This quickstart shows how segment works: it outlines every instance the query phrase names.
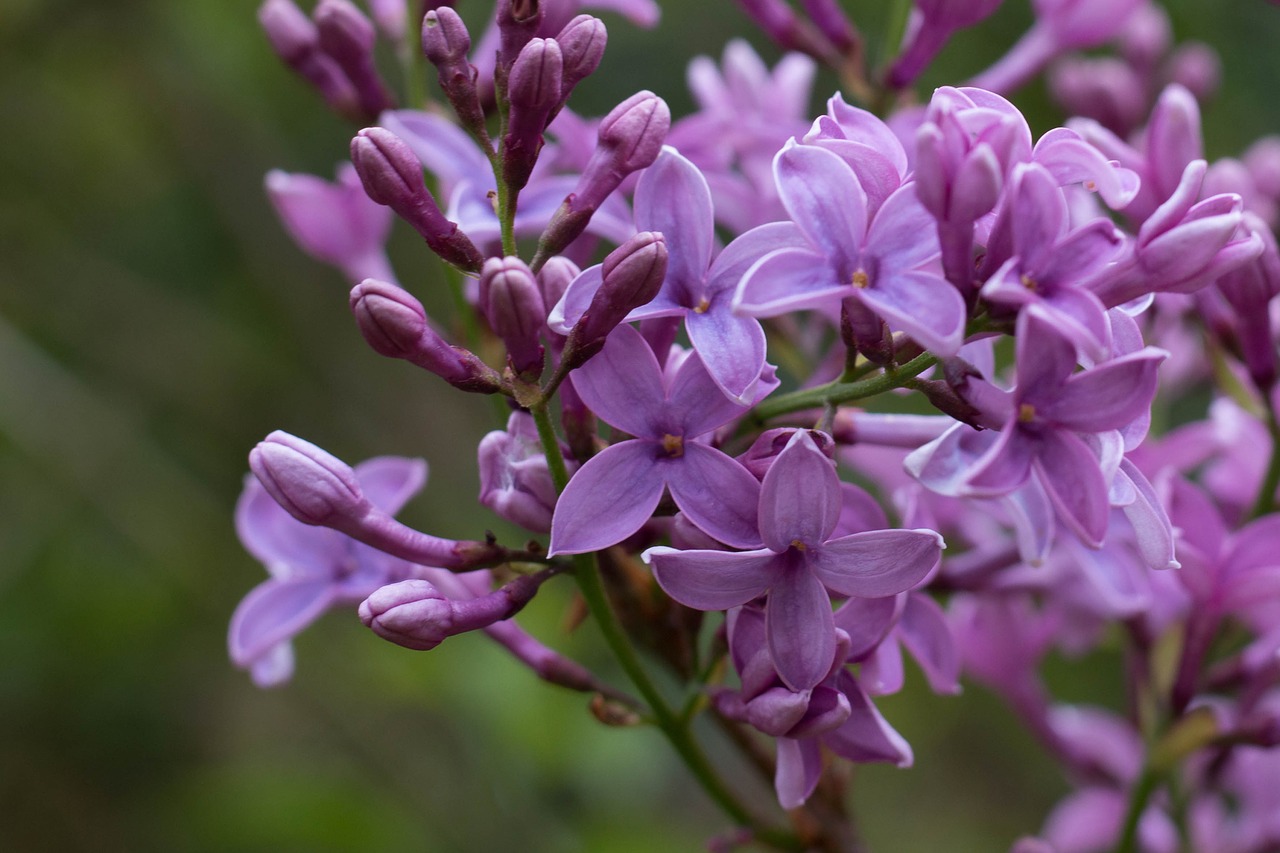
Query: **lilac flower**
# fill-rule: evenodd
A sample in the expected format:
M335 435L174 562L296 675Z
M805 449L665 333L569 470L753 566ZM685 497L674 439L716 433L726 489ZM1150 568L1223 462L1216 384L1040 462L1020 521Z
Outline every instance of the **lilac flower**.
M942 537L930 530L881 530L830 539L841 514L841 489L833 466L805 431L797 431L765 476L760 490L759 524L766 548L739 553L653 548L644 553L661 587L677 601L699 610L719 610L741 605L767 593L766 613L769 648L781 679L795 691L815 687L829 672L837 638L827 588L841 595L871 598L890 596L915 586L939 563Z
M585 463L561 495L552 522L551 554L566 554L601 550L632 535L650 518L667 489L677 505L695 525L718 540L735 547L753 547L760 543L755 516L760 486L752 475L732 458L696 439L746 412L746 407L723 397L696 353L669 362L665 375L650 347L635 329L621 325L610 334L601 352L570 376L583 401L605 421L637 438L615 443ZM761 398L776 387L776 379L759 383Z
M1101 545L1109 519L1109 471L1118 466L1123 441L1116 432L1147 412L1155 392L1156 368L1167 354L1151 347L1103 363L1077 374L1075 348L1034 305L1019 315L1017 335L1017 386L1011 393L982 382L973 382L966 397L990 418L989 426L1002 424L1000 434L978 433L962 424L908 457L908 468L930 488L952 495L995 496L1008 494L1023 484L1035 472L1063 522L1087 543Z
M758 320L732 313L732 294L745 271L771 245L765 235L732 243L712 261L714 233L712 200L706 182L697 168L669 146L642 175L635 194L635 219L638 230L661 232L667 245L668 261L665 280L656 298L627 315L630 321L661 317L683 317L689 338L715 383L724 394L744 406L754 400L766 357L766 338ZM592 267L574 281L549 320L552 329L566 334L586 309L602 283L601 267Z
M851 168L837 155L820 147L791 142L778 153L774 167L779 191L796 227L802 247L777 249L764 256L746 274L735 297L735 311L754 316L772 316L794 310L829 305L847 297L935 353L953 355L962 343L966 314L963 298L944 278L922 268L939 254L931 217L917 199L912 185L902 186L888 198L872 220L868 215L868 197Z
M719 692L715 698L717 709L729 718L746 722L764 733L777 738L777 767L775 773L775 791L782 806L788 809L802 805L814 791L822 770L822 746L853 762L887 762L908 768L914 759L909 744L884 720L854 676L845 669L849 644L849 636L841 636L825 679L812 688L794 691L782 682L767 645L767 615L757 607L747 606L731 610L727 618L731 656L742 682L740 690Z
M889 85L898 88L909 86L928 65L956 31L973 26L991 15L1004 0L917 0L903 48L888 72L887 79Z
M506 431L489 432L480 442L478 452L481 485L480 502L503 518L536 532L550 532L557 495L532 417L525 412L514 412L509 418Z
M303 251L323 262L338 267L353 283L368 278L394 282L395 278L386 255L385 246L394 216L392 210L369 199L353 166L346 162L339 167L336 181L332 183L311 175L287 173L279 170L268 172L265 181L268 196L290 235Z
M267 568L271 578L253 589L238 606L231 620L228 641L231 659L237 666L248 669L258 686L275 686L289 679L294 669L290 640L329 609L338 606L354 606L379 587L412 576L420 567L370 548L334 530L307 525L291 517L255 478L249 475L236 509L236 530L245 548ZM370 502L392 515L425 484L427 470L424 461L381 456L355 466L355 476Z
M1110 332L1103 303L1085 286L1111 262L1124 238L1107 219L1098 219L1068 233L1068 214L1066 202L1053 177L1042 166L1021 164L1014 169L1011 206L1014 255L987 281L980 293L983 298L996 303L1015 306L1038 305L1046 318L1081 352L1098 361L1107 355Z

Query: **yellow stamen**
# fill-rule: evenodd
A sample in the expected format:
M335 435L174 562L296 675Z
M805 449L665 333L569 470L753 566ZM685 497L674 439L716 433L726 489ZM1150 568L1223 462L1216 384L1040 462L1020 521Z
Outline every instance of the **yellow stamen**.
M851 283L855 288L862 289L868 288L870 283L869 278L866 272L862 270L858 270L853 274Z
M670 434L664 434L662 441L663 448L669 457L675 458L679 458L683 456L683 437Z
M1025 274L1021 276L1021 283L1028 291L1035 292L1038 290L1038 285L1037 281L1028 275Z
M802 552L806 550L807 546L801 540L797 539L793 539L790 545L793 548Z
M1036 416L1036 411L1033 405L1028 403L1023 403L1019 405L1018 416L1018 420L1023 423L1030 423Z
M701 314L706 312L710 306L709 300L704 297L699 302L694 308L694 313Z

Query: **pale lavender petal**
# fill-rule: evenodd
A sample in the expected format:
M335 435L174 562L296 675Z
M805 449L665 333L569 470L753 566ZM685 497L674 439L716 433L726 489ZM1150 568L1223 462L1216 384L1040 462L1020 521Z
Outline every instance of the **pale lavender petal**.
M700 298L701 286L711 260L714 229L712 200L706 181L699 170L673 148L666 146L653 164L643 171L636 188L634 200L636 228L643 231L655 231L663 234L668 250L667 276L664 285L676 300L691 306L688 300Z
M396 515L409 499L422 489L426 482L428 471L427 463L421 459L397 457L377 457L353 466L356 476L365 495L373 504L391 515Z
M715 294L736 289L752 265L771 252L786 248L813 250L801 231L792 222L773 222L753 228L732 241L716 257L707 273L706 293L709 297Z
M819 739L778 738L777 743L777 764L775 776L775 791L781 806L786 810L801 807L815 789L821 776L822 760Z
M1137 467L1127 458L1121 461L1117 478L1126 477L1135 492L1135 500L1122 508L1133 529L1139 550L1146 564L1154 569L1178 568L1179 564L1175 557L1174 533L1171 522L1152 485Z
M291 642L286 641L278 644L254 660L249 666L250 676L257 687L266 689L279 686L291 679L295 668L295 658Z
M865 144L843 139L813 139L806 135L806 142L834 153L853 171L866 196L868 214L875 215L891 194L898 190L902 183L901 173L892 161L877 150Z
M657 431L663 428L654 421L661 412L665 394L660 366L652 351L639 332L629 325L620 325L609 334L601 351L571 374L571 380L578 394L590 409L606 422L634 436L650 438L662 438Z
M1100 299L1090 291L1064 288L1046 297L1041 307L1057 322L1057 328L1078 350L1096 361L1101 360L1109 350L1111 339L1110 326L1106 318L1106 310Z
M1048 558L1053 544L1056 524L1053 506L1047 494L1036 478L1029 478L1022 486L1002 498L1014 528L1019 554L1023 561L1034 567L1042 566Z
M854 290L853 294L859 298L888 324L891 329L905 333L926 348L940 355L954 355L962 345L967 314L963 298L957 290L942 277L929 272L914 271L897 273L878 278L872 287Z
M685 319L686 330L693 346L700 356L708 372L721 392L735 402L745 405L754 403L754 392L766 359L766 339L764 331L758 320L752 317L740 317L731 313L727 296L713 304L710 310L703 312L689 312Z
M862 598L854 597L849 599L834 612L834 624L849 635L851 644L849 655L850 660L860 660L877 647L896 623L899 609L899 600L893 597L873 598Z
M957 423L942 435L907 455L903 463L905 469L928 489L942 495L957 497L966 493L967 482L974 464L990 453L995 444L1002 439L1003 434L992 430L977 430L965 424Z
M1137 173L1108 158L1076 132L1067 128L1055 128L1045 133L1036 144L1033 155L1036 163L1046 168L1060 186L1082 182L1088 190L1096 190L1111 209L1118 210L1129 204L1138 193L1140 182Z
M558 302L552 309L547 319L547 325L553 331L566 336L587 310L603 282L601 265L595 265L583 271L573 279Z
M1019 400L1035 403L1055 400L1063 385L1076 366L1077 359L1074 345L1057 332L1050 317L1033 304L1019 315L1016 338L1016 359L1017 393Z
M581 553L600 550L621 541L636 532L650 517L660 501L664 490L662 473L656 459L655 446L652 442L636 440L613 445L591 459L573 475L557 503L553 516L550 555Z
M263 564L269 573L280 580L310 576L329 576L334 553L342 548L342 535L326 528L318 528L299 522L282 509L254 476L248 475L235 511L235 526L239 539L249 553Z
M926 595L914 594L908 596L899 626L898 636L920 666L931 688L938 694L958 694L961 688L959 683L960 665L958 653L944 614L938 604Z
M1065 233L1067 225L1067 206L1061 190L1046 170L1030 164L1020 164L1014 168L1014 193L1012 203L1012 223L1015 251L1021 257L1025 268L1037 271L1045 266L1060 236Z
M862 242L866 227L866 196L852 170L839 156L816 146L798 145L792 140L780 151L774 161L774 171L779 194L792 219L837 271L853 271L858 265L858 247Z
M1223 561L1234 574L1272 568L1280 563L1280 515L1269 515L1252 522L1240 530L1231 540Z
M777 457L763 479L759 507L760 532L767 546L778 552L785 552L796 543L812 548L821 545L830 535L839 519L842 497L838 478L833 464L818 448L806 430L797 430Z
M1097 458L1085 443L1073 433L1063 430L1050 430L1041 439L1041 451L1034 462L1041 475L1041 481L1055 506L1062 521L1088 544L1094 547L1100 547L1105 536L1110 512L1107 484Z
M823 256L807 249L780 249L761 258L745 273L734 297L733 312L760 317L767 317L834 303L849 293L849 283L841 281Z
M228 637L228 646L231 659L238 667L248 667L257 659L271 651L273 647L290 639L318 618L333 603L334 589L332 582L327 579L299 581L282 581L271 579L257 586L239 603L232 617Z
M664 462L661 467L673 499L685 514L699 529L718 540L734 547L753 548L761 544L756 522L761 489L758 481L742 465L723 453L700 443L686 442L681 459Z
M869 693L873 695L891 695L901 691L905 683L905 668L900 643L888 640L880 645L861 663L859 677Z
M780 677L793 690L810 689L823 680L831 670L836 648L835 627L828 593L820 581L799 565L789 565L772 583L766 608L766 625L769 649Z
M700 351L694 351L682 362L672 378L667 395L667 411L671 419L679 422L685 438L690 439L708 432L745 413L747 405L755 401L751 399L745 403L726 397L708 370ZM754 319L746 318L746 322L758 324Z
M873 598L896 595L918 585L939 562L944 543L940 535L930 530L883 530L855 534L832 540L809 552L809 566L828 588L845 595Z
M1028 436L1015 424L1011 423L1000 433L999 438L970 471L963 488L968 495L982 497L995 497L1008 494L1025 482L1030 473L1032 461L1038 451L1038 440Z
M644 552L643 557L652 567L655 579L667 594L686 606L707 611L723 610L744 604L764 594L777 580L786 567L771 550L736 552L701 550L680 551L673 548L657 547Z
M849 700L852 712L849 720L842 726L824 737L825 744L838 754L854 762L888 762L903 768L912 766L913 760L912 748L899 733L891 727L852 676L845 673L840 678L839 687Z
M902 186L887 199L870 224L866 239L866 253L881 260L878 275L885 276L892 272L912 270L938 256L940 251L935 220L919 200L913 183Z
M1037 406L1037 413L1049 421L1080 432L1101 432L1120 429L1149 410L1156 390L1157 369L1166 356L1163 351L1151 349L1097 365L1090 370L1072 375L1054 401Z

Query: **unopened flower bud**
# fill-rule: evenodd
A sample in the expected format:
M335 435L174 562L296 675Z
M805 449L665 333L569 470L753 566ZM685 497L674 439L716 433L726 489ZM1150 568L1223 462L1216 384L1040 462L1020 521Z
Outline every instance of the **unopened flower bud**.
M431 249L446 261L464 270L479 271L483 258L470 239L443 215L424 182L421 163L404 141L384 128L373 127L361 130L351 143L352 160L369 197L376 202L389 206L416 229Z
M365 497L352 468L317 446L282 431L275 431L255 447L249 458L250 468L273 499L295 519L309 525L330 525L340 518L356 517L365 514L371 506Z
M860 37L852 22L841 8L837 0L802 0L802 4L810 19L818 29L842 54L847 55L860 44Z
M518 257L490 258L483 267L480 282L480 304L491 326L506 345L511 365L516 373L528 379L536 379L543 367L543 349L538 338L546 320L546 311L538 285L529 269Z
M1275 200L1280 200L1280 136L1271 135L1259 139L1246 150L1243 156L1243 161L1250 172L1259 191Z
M548 260L537 274L537 280L541 289L544 306L555 306L563 296L569 285L581 272L580 268L572 261L561 255L556 255Z
M596 353L603 344L605 337L634 309L648 303L657 295L666 273L668 254L663 236L655 232L640 232L605 257L602 267L602 283L586 311L571 330L566 347L565 359L580 363Z
M427 58L437 69L439 84L463 127L478 140L488 140L484 113L477 90L475 68L467 61L472 39L460 16L452 8L444 7L428 12L424 18L422 29L422 47Z
M757 479L762 480L779 453L783 451L798 428L783 427L767 430L759 435L747 451L736 458ZM817 448L826 456L834 461L836 448L835 441L829 433L816 429L807 431Z
M1172 43L1172 28L1167 12L1155 4L1143 4L1133 13L1124 29L1119 34L1119 49L1124 58L1132 65L1145 70L1152 69L1167 53Z
M559 253L584 231L597 208L621 183L629 174L652 164L661 150L671 123L670 110L664 101L649 91L641 91L617 106L602 120L598 130L598 144L573 191L552 218L541 237L535 269L540 268L539 261Z
M507 73L526 44L536 36L544 17L544 10L540 0L499 0L496 11L496 20L500 36L500 48L497 60L497 69L500 77Z
M1188 90L1202 103L1212 98L1217 92L1221 84L1222 76L1221 60L1216 50L1201 42L1186 42L1179 46L1168 61L1168 77L1171 82L1180 84Z
M372 16L378 28L386 39L393 43L399 43L404 39L406 32L406 25L408 13L407 0L370 0L369 4Z
M557 494L532 416L524 412L515 412L509 418L506 431L491 431L480 442L477 452L481 484L480 503L505 519L533 531L541 533L549 533Z
M450 345L431 328L424 310L418 300L398 286L385 282L369 279L356 286L350 294L350 305L362 335L372 348L381 355L405 360L439 376L459 389L481 393L492 393L498 390L501 380L470 351Z
M347 118L357 120L373 118L361 112L357 90L337 62L321 49L317 26L290 0L266 0L259 8L258 19L273 49L285 63L314 87L334 111Z
M321 0L314 13L321 48L338 64L356 89L362 111L370 115L375 115L393 106L392 99L375 66L373 56L376 34L373 23L349 0Z
M563 61L560 102L565 103L572 90L580 81L596 71L602 59L607 44L607 32L603 22L593 16L579 15L570 21L555 38L561 49Z
M491 593L471 599L449 600L432 583L417 578L381 587L360 605L358 613L362 622L383 638L411 649L423 651L433 649L450 636L484 628L514 616L533 598L542 583L552 575L546 571L533 575L522 575Z
M560 48L555 40L536 38L527 43L511 69L508 87L509 107L507 130L502 149L503 178L512 188L519 189L526 185L543 145L543 134L552 113L561 103L562 59Z

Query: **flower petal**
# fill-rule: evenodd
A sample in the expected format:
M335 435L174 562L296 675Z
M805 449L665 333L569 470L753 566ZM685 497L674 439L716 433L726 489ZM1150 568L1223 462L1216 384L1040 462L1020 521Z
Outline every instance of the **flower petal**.
M588 407L609 424L635 436L649 438L661 438L657 430L661 428L655 421L662 411L665 395L660 366L652 351L639 332L629 325L621 325L610 332L601 351L570 375L574 388Z
M726 297L713 302L709 310L702 312L689 312L685 319L686 330L691 342L716 385L724 395L743 405L755 403L754 392L766 359L766 336L758 320L752 317L739 317L730 312L730 300Z
M784 568L777 555L767 550L732 552L705 550L682 551L666 547L655 547L644 552L643 559L652 566L654 576L661 588L676 601L698 610L722 610L744 604L764 594L776 581Z
M271 579L255 587L238 605L231 619L228 637L229 654L233 663L240 667L248 667L275 647L293 637L318 618L332 603L334 596L334 584L327 579L296 581L282 581Z
M820 744L818 739L777 738L777 763L775 777L775 792L783 809L793 809L802 806L816 788L821 775L822 763Z
M712 199L706 182L698 168L672 148L666 145L654 163L642 172L634 196L636 227L642 231L654 231L663 233L668 251L667 273L663 286L674 300L692 308L699 297L711 258L714 230Z
M664 483L652 441L632 440L613 445L589 460L573 476L557 502L553 516L550 555L582 553L599 550L614 545L636 532L650 517L660 501L664 490Z
M1107 485L1097 458L1081 438L1066 430L1049 430L1041 437L1041 451L1036 457L1035 466L1040 475L1040 479L1064 523L1092 547L1100 547L1105 536L1110 514Z
M763 480L760 495L759 515L760 531L766 545L779 553L786 551L797 541L808 547L820 546L831 533L839 519L842 498L839 481L833 464L817 446L806 430L797 430L776 458Z
M779 675L787 686L795 690L810 689L822 681L831 670L836 649L835 627L829 595L821 582L801 565L788 565L772 584L766 608L766 625L769 649Z
M760 484L741 464L720 451L696 442L685 442L683 456L660 466L673 499L690 521L705 533L726 544L741 548L756 548L762 543L757 528L760 499Z
M780 197L792 219L836 271L851 273L858 265L858 248L862 243L866 228L866 195L849 166L837 155L820 147L796 144L793 139L779 151L774 161L774 173Z
M809 552L809 567L827 587L844 595L874 598L896 595L918 585L939 562L944 544L941 536L933 530L883 530L854 534L829 541Z
M398 457L376 457L353 466L356 477L365 495L373 504L391 515L397 514L407 501L424 487L428 473L427 463L421 459Z

